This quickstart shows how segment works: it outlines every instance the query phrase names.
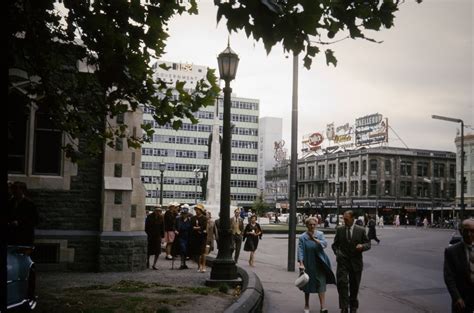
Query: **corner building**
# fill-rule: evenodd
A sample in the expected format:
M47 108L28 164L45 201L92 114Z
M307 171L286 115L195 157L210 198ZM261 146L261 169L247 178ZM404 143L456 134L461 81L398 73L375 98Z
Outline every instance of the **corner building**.
M445 217L453 217L456 192L456 156L454 152L388 147L377 147L320 155L314 155L298 160L298 210L310 213L334 214L338 203L341 215L344 210L353 209L358 216L365 213L383 215L386 223L390 223L396 214L408 214L411 226L416 216L425 216L436 219L444 213Z
M190 120L184 118L182 127L177 132L168 124L161 126L154 121L150 110L144 109L144 122L152 125L155 132L151 142L143 145L142 151L141 177L147 192L145 205L150 206L159 203L160 193L160 175L159 164L164 163L166 167L163 173L163 205L173 201L192 204L196 201L203 201L203 186L206 182L205 176L209 170L210 157L209 152L210 136L214 124L215 106L208 106L195 113L195 117L200 121L196 124L192 124ZM234 126L232 130L231 181L231 204L250 208L256 198L257 190L258 134L259 120L259 100L247 98L237 97L233 94L231 98L231 121ZM208 67L197 65L159 61L153 66L156 77L172 83L178 81L185 81L185 88L194 88L196 82L205 77ZM217 99L220 133L222 136L222 125L223 97ZM163 63L171 68L167 71L158 66Z

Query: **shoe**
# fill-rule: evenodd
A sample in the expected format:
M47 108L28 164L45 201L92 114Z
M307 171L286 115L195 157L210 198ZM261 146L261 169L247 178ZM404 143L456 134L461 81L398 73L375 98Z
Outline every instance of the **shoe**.
M171 260L174 258L170 255L167 255L166 258L167 260Z
M180 270L187 269L188 269L187 265L181 265L179 268Z
M304 309L304 313L310 313L310 310L308 309Z
M343 308L342 310L341 308L341 313L348 313L348 309L347 308Z
M328 313L328 309L322 309L321 308L320 313Z
M152 266L153 271L154 270L158 270L158 268L154 266Z
M201 272L201 273L205 273L206 271L206 269L202 269Z
M350 313L357 313L357 308L351 308L350 311Z

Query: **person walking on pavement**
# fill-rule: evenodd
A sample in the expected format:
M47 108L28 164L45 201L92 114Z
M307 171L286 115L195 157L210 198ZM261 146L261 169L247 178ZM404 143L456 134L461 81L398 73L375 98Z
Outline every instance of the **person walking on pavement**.
M231 218L230 222L232 234L232 246L234 255L234 259L235 263L238 263L241 247L244 229L243 219L240 218L240 209L238 208L234 210L234 217Z
M452 313L470 313L474 312L474 238L474 218L466 219L461 223L460 232L463 240L445 249L444 256L444 280L452 300Z
M161 206L157 205L154 210L154 212L146 217L145 226L145 231L147 235L148 250L147 251L147 260L146 264L149 269L149 259L152 254L154 257L152 268L157 271L156 263L161 252L161 242L164 235L164 225Z
M194 206L195 214L191 219L191 224L192 228L190 240L190 250L191 254L196 260L198 264L198 272L202 273L206 272L206 260L205 255L206 251L207 231L207 223L206 212L203 204L199 203Z
M368 224L368 239L370 240L374 239L377 243L378 244L380 243L380 239L377 238L376 231L376 223L374 219L372 218L370 218Z
M27 185L23 182L15 181L10 187L11 197L8 201L7 215L8 225L7 243L13 245L33 245L35 236L35 228L39 221L39 216L35 203L27 197Z
M252 215L249 222L246 226L244 232L244 240L245 242L244 247L244 251L249 251L250 253L249 261L249 265L253 267L255 266L255 252L258 246L259 240L262 236L262 230L260 226L257 222L257 215Z
M190 236L192 228L191 222L189 214L189 206L185 204L181 209L180 214L176 221L176 230L175 232L176 236L175 241L173 244L173 249L176 252L172 254L180 255L181 259L181 264L179 268L181 270L189 268L186 264L186 259L188 256L188 252Z
M354 224L354 220L353 211L349 210L343 213L344 225L337 228L332 248L336 257L337 265L336 275L337 281L337 288L339 296L339 306L342 313L347 313L350 305L350 313L356 313L359 306L358 295L359 287L361 279L363 267L363 261L362 252L370 249L371 245L364 228Z
M177 209L180 203L172 202L168 205L168 209L164 215L164 229L165 233L166 251L166 260L173 260L171 253L172 246L175 238L175 224L177 216Z
M325 307L325 300L326 284L335 284L336 280L333 272L332 271L330 261L324 250L327 246L327 241L325 240L324 233L316 230L317 226L317 218L311 217L305 220L305 223L308 230L299 237L298 246L298 261L300 271L305 271L309 277L309 281L302 289L305 295L305 300L304 313L309 313L309 301L310 293L318 293L321 313L327 313L328 311Z

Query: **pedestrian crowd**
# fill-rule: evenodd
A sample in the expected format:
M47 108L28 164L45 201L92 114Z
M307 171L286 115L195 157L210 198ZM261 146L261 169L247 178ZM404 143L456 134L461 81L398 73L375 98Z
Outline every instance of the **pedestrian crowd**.
M148 249L147 268L157 269L156 264L163 247L165 254L165 259L172 260L180 259L180 270L189 269L187 261L192 259L197 265L197 271L201 273L206 272L206 257L214 248L214 239L219 247L220 219L213 220L210 212L206 210L204 204L200 203L193 206L194 214L190 213L190 206L186 204L180 204L176 202L170 202L164 214L161 205L156 205L153 212L149 213L145 222L145 229L148 240ZM243 250L249 252L249 266L255 266L255 254L259 241L262 237L262 230L257 221L256 215L250 215L248 224L244 227L244 220L241 216L243 208L237 208L234 212L234 216L230 218L231 246L234 262L238 264L242 243L245 242ZM153 256L152 264L149 260Z

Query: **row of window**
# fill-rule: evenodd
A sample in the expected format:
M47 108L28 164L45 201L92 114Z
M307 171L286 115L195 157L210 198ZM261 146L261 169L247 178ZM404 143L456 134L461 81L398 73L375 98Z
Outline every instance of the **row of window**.
M171 143L176 144L199 145L208 145L209 141L209 138L195 137L178 136L168 135L153 135L153 142ZM232 140L231 143L232 147L250 149L257 149L258 143L257 141L250 141Z
M163 190L163 199L189 199L187 200L202 199L202 192L186 191L167 191ZM238 201L252 202L256 200L256 195L252 194L231 194L230 196L231 200ZM154 198L158 199L160 196L160 192L157 190L148 190L146 197L149 198Z
M192 172L198 167L203 172L208 170L208 165L183 164L175 163L166 163L166 171L171 171ZM257 167L245 167L231 166L231 174L257 175ZM160 162L142 162L141 169L155 170L159 170Z
M431 173L435 177L445 177L447 164L443 163L431 163L431 169L430 166L430 162L424 161L416 161L416 176L423 177L429 177ZM338 167L336 163L328 164L328 178L336 177L336 167L338 170L338 177L349 177L348 174L351 176L359 176L359 161L350 161L348 170L348 162L340 162ZM366 175L368 169L371 175L376 175L379 164L378 160L372 158L369 162L369 168L367 166L367 160L363 160L361 169L362 175ZM400 161L400 176L413 176L414 172L414 166L412 161ZM384 166L385 174L388 175L392 174L392 162L389 160L384 160ZM449 178L455 178L456 170L456 164L452 163L448 164L449 168ZM325 178L325 165L318 165L318 178L322 179ZM299 179L306 179L306 167L299 167L298 172ZM308 178L313 178L315 173L315 166L308 166Z
M212 131L212 125L202 124L183 123L180 129L181 130L198 132L202 132L211 133ZM258 136L258 128L232 127L232 134L238 135ZM150 124L153 128L162 129L172 129L171 125L168 123L162 126L159 125L156 121L152 120L145 120L143 124ZM219 125L219 132L222 133L223 127Z
M168 185L192 185L190 186L200 185L202 180L200 177L196 179L195 177L188 178L178 177L163 177L163 184ZM231 180L230 183L231 187L255 188L256 188L256 181L250 180ZM141 179L143 183L148 184L157 184L161 181L159 176L142 176Z

